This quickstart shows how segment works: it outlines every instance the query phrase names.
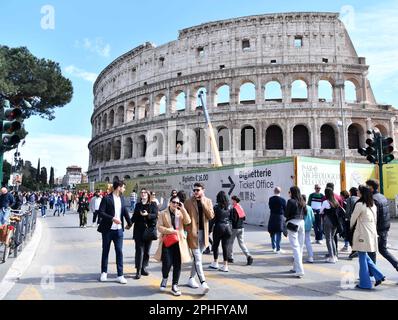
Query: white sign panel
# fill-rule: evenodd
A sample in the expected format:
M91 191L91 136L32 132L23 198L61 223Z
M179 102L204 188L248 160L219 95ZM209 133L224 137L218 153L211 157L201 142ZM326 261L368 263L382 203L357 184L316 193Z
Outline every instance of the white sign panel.
M193 187L196 182L202 182L205 186L205 193L215 204L217 193L222 190L226 192L230 197L234 195L238 196L241 200L241 204L247 215L246 222L250 224L259 225L268 225L269 213L268 200L273 194L274 189L277 185L282 188L282 194L286 199L288 190L294 183L294 162L292 158L257 163L249 167L230 167L182 173L171 175L165 175L139 179L133 189L138 190L143 187L155 192L158 199L162 196L167 202L172 189L184 190L189 198L192 194Z
M313 158L299 157L297 165L297 184L301 191L301 193L306 195L308 200L309 195L315 191L314 188L315 184L319 184L323 194L327 183L334 183L334 192L340 195L341 187L340 161L336 160L328 160Z

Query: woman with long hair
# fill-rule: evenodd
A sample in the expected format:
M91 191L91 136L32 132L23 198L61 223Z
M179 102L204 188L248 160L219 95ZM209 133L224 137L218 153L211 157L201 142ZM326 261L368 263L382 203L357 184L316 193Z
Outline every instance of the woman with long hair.
M286 223L288 234L289 241L292 247L294 258L294 264L293 269L290 271L293 272L295 277L300 278L304 277L303 256L303 252L305 236L305 228L304 219L307 211L306 207L306 203L303 199L299 188L295 186L292 186L289 191L290 198L287 203L285 213Z
M173 268L173 272L172 287L171 291L173 295L180 296L181 292L178 287L178 284L181 272L181 264L190 262L191 260L187 241L184 230L184 225L188 225L191 223L191 219L178 196L171 196L169 203L168 208L160 213L158 219L157 228L161 235L159 241L159 246L154 258L158 261L162 261L162 275L163 277L160 286L160 291L165 291L167 286L168 277L172 266ZM173 240L179 240L174 243L170 242L167 238L174 235L178 236Z
M89 201L84 191L79 199L78 205L78 209L80 224L80 228L86 228L87 226L87 214L89 210Z
M324 227L325 238L328 251L328 258L326 258L326 263L335 263L338 261L337 254L337 248L336 244L334 240L337 230L337 209L339 208L339 204L336 200L332 189L326 187L325 191L325 195L326 199L322 203L320 214L323 215Z
M219 270L224 272L228 272L228 247L229 241L232 235L232 229L231 222L232 224L231 212L227 195L224 191L220 191L217 195L216 199L217 203L214 207L215 218L214 216L213 243L212 248L214 260L210 266L210 268ZM218 249L221 242L223 254L223 266L220 268L218 264Z
M149 262L149 254L152 242L157 234L156 227L158 215L158 208L155 202L151 202L151 195L149 191L142 188L139 201L135 207L132 222L134 224L133 237L135 241L135 260L136 274L135 279L140 279L142 274L144 277L149 275L147 269Z
M381 272L369 256L367 252L376 252L378 247L378 238L376 225L377 221L377 208L374 202L371 190L366 186L359 186L359 194L360 198L356 204L350 220L350 227L355 229L353 237L353 244L352 249L358 252L360 269L359 267L359 284L355 287L362 289L371 289L372 287L370 276L371 273L376 279L375 286L379 285L385 280L385 276Z

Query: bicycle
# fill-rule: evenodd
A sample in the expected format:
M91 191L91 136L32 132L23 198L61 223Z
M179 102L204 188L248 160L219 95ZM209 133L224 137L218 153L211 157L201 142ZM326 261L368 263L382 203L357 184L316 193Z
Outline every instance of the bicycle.
M17 255L18 244L16 240L17 231L17 227L20 222L21 222L22 218L20 214L15 214L10 217L10 223L7 225L5 225L7 229L7 235L5 241L2 243L4 247L2 262L5 263L10 255L11 254L11 250L14 250L14 257L18 256Z

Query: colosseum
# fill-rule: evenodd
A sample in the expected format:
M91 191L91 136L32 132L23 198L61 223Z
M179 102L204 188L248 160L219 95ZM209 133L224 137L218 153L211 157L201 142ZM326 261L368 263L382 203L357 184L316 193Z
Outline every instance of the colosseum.
M89 144L90 155L88 176L91 181L112 181L115 177L126 179L212 166L214 155L208 142L209 133L198 94L203 91L203 99L208 110L223 164L238 164L250 159L254 161L298 155L363 162L356 149L365 145L368 129L376 127L384 134L398 139L398 111L391 106L377 103L367 77L369 68L364 57L359 57L347 32L337 13L304 12L258 15L211 22L181 30L177 40L157 47L148 42L119 57L103 70L94 84L94 111L92 117L92 139Z

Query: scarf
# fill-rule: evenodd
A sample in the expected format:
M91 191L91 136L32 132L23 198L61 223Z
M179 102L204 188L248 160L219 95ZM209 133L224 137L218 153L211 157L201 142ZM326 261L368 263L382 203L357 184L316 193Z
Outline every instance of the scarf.
M234 208L238 214L239 218L244 218L246 216L244 211L242 207L237 203L238 204L234 205Z

